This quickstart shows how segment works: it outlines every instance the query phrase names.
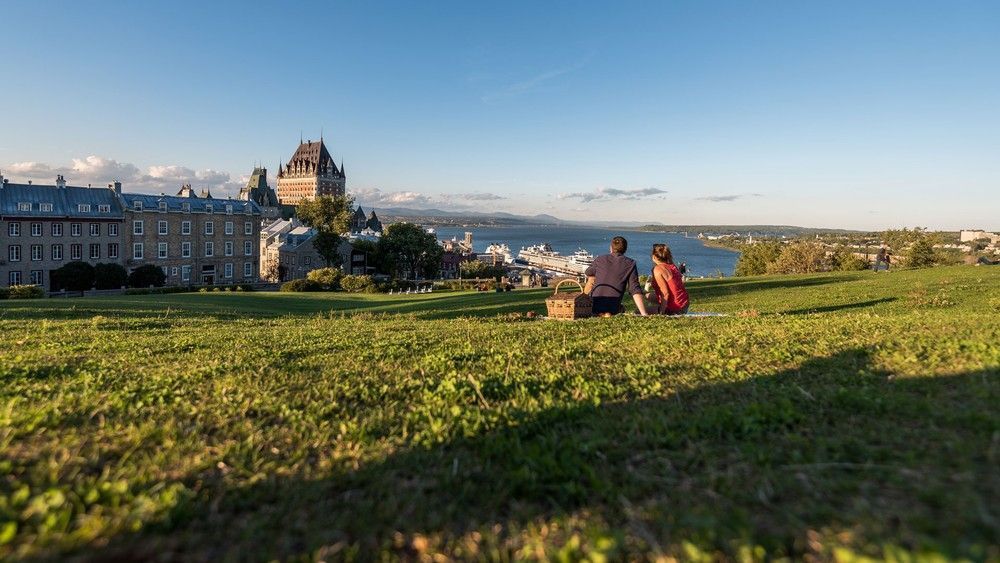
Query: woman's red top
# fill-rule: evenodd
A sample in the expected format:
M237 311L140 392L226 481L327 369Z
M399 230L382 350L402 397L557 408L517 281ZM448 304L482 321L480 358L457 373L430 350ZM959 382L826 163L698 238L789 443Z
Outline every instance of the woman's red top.
M661 263L655 266L653 272L656 298L659 305L658 309L660 313L673 314L680 313L689 303L689 298L680 273L674 264Z

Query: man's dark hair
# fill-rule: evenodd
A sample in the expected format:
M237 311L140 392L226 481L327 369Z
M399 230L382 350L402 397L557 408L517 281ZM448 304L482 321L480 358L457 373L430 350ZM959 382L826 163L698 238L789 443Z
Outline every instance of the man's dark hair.
M627 250L628 245L627 240L623 237L619 236L615 236L611 242L611 250L615 253L624 254Z

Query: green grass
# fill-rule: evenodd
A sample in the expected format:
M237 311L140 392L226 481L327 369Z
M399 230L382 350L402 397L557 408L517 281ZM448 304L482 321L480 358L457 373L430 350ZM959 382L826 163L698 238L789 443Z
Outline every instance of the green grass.
M545 291L379 296L332 294L197 294L0 302L0 559L61 558L102 559L421 559L436 555L462 559L736 559L853 557L1000 560L1000 268L960 267L913 271L716 280L690 284L694 310L728 312L730 317L705 319L594 319L571 323L528 320L518 313L544 310Z

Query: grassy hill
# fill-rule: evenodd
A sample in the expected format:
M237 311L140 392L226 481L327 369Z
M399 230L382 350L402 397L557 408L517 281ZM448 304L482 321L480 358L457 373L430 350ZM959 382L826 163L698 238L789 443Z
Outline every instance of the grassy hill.
M1000 521L1000 268L963 268L713 280L690 283L694 310L732 313L725 318L683 319L621 317L566 323L524 319L520 312L544 310L545 290L496 294L450 293L413 296L358 296L339 294L198 294L34 301L0 301L0 559L48 557L91 559L416 559L627 558L742 559L911 555L997 561Z

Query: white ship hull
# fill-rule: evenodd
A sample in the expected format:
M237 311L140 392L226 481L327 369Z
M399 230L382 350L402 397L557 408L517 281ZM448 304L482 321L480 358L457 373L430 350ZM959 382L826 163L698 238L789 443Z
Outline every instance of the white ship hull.
M562 274L583 275L594 258L583 251L579 251L573 255L568 257L553 251L546 244L541 246L522 249L518 256L518 260L531 267Z

